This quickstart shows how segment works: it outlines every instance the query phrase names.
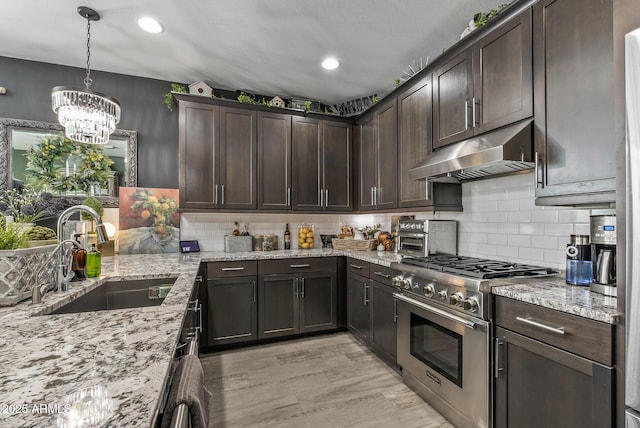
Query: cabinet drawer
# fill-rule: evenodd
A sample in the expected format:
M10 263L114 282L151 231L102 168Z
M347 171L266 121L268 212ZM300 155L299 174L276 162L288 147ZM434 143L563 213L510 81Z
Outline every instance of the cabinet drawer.
M573 353L609 366L613 365L613 325L592 320L582 317L498 296L496 300L496 324L510 330Z
M347 264L348 272L357 274L367 278L369 277L370 269L369 263L364 261L359 260L351 257L347 257Z
M260 275L269 274L296 273L327 271L336 273L337 267L336 257L316 257L314 258L296 258L286 259L260 260L258 263L258 270Z
M369 266L369 275L370 279L383 284L391 286L393 274L393 271L388 267L383 266L371 263Z
M207 279L236 277L257 275L257 261L253 260L247 260L243 261L232 261L210 262L207 263Z

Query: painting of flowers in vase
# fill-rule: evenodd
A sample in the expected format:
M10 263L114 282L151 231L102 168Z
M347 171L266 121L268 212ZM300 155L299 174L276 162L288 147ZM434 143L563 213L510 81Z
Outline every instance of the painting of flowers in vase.
M180 220L178 211L179 189L174 189L127 187L119 187L119 254L157 253L174 253L179 251L179 228Z

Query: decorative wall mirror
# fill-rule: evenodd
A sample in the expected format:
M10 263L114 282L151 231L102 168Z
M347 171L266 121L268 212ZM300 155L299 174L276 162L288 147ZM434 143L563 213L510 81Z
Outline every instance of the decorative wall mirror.
M57 136L63 135L63 128L60 124L45 122L4 118L0 118L0 191L12 188L26 182L29 174L33 179L33 173L26 170L28 159L26 155L30 147L37 147L39 143L45 140L51 140ZM97 147L114 162L108 167L113 171L110 175L109 185L92 187L92 193L103 200L106 206L117 206L118 186L136 187L137 183L137 131L117 129L112 135L108 143L100 146L82 145L81 150L92 150ZM70 155L55 153L54 158L61 176L73 175L74 168L83 168L83 155ZM57 193L63 196L78 196L78 191Z

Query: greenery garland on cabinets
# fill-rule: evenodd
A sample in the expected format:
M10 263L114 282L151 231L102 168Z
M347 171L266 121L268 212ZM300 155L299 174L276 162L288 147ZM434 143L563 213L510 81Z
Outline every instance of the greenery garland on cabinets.
M57 135L42 140L30 148L25 155L27 159L27 165L25 171L28 185L33 188L58 192L78 191L89 192L91 186L96 185L106 187L113 172L110 167L114 163L102 150L100 146L74 143L62 135ZM69 164L68 160L73 160L74 164Z

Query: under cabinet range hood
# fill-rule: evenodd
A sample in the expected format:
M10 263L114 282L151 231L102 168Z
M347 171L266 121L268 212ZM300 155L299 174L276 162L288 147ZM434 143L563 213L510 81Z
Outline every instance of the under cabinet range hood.
M523 121L438 149L422 162L409 171L409 178L413 180L427 180L437 182L462 182L526 170L534 168L532 125L533 119Z

